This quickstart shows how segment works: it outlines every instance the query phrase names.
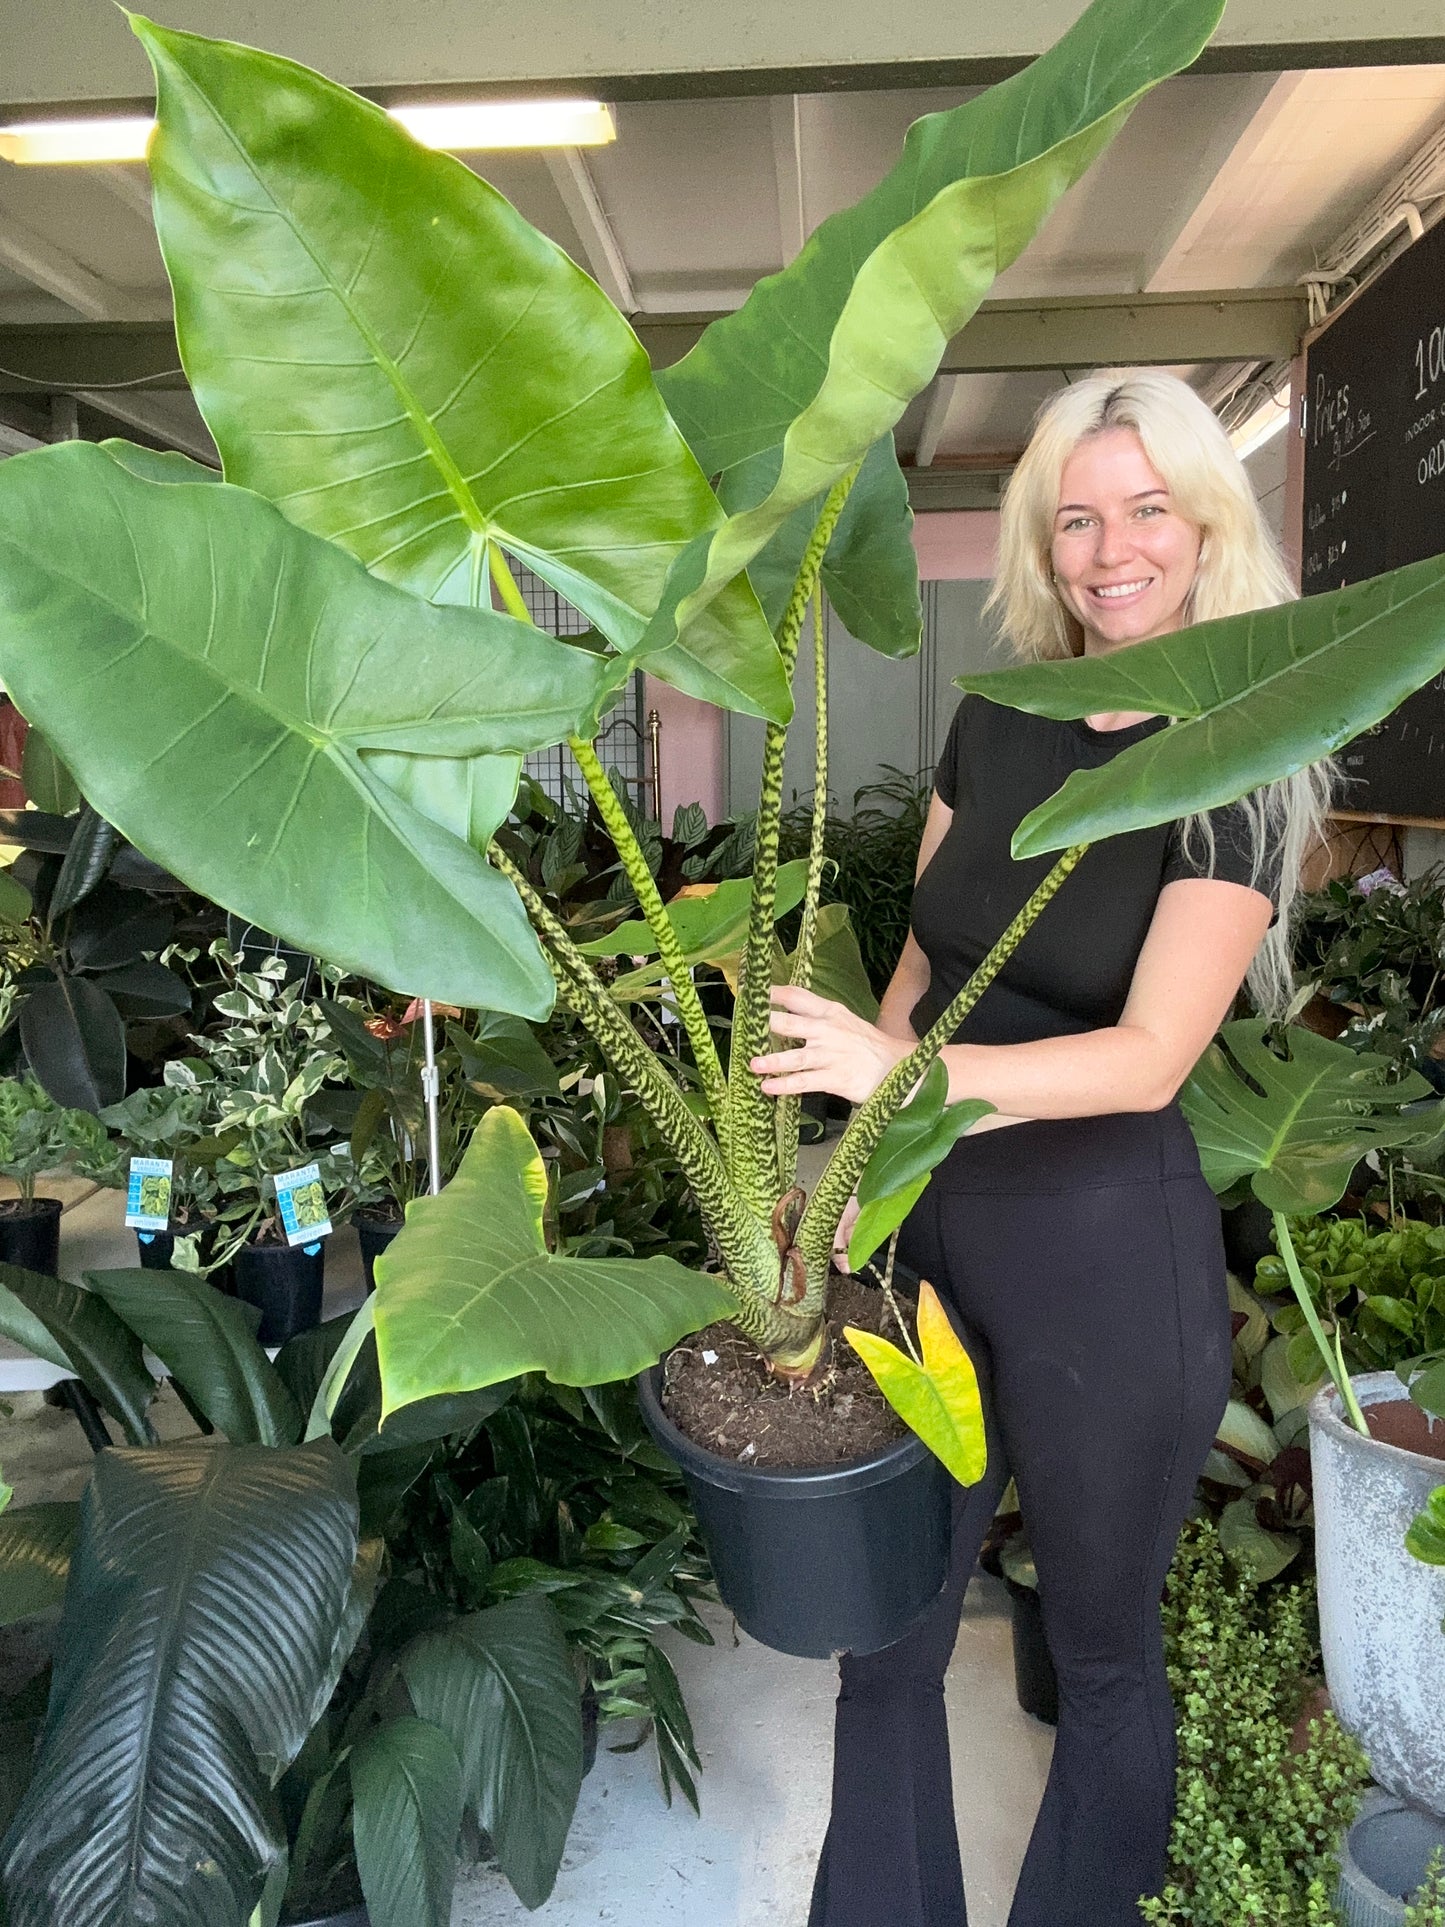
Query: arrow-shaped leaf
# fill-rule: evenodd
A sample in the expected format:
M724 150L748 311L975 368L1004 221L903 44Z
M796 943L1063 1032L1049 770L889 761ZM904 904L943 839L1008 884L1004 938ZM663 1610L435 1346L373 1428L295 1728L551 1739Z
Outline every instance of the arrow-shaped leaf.
M920 1285L917 1317L921 1364L878 1335L845 1326L844 1334L895 1411L937 1456L961 1485L975 1485L986 1469L987 1455L982 1404L975 1370L930 1283Z
M934 1061L915 1096L893 1117L862 1175L858 1188L860 1211L848 1244L849 1265L856 1271L901 1225L925 1190L932 1172L967 1129L997 1107L983 1100L964 1100L948 1104L948 1071L940 1059Z
M746 936L752 887L752 878L729 879L714 885L691 885L667 904L668 913L688 963L714 962L739 950ZM646 920L632 919L602 937L579 946L585 954L595 956L656 955L657 942ZM779 919L801 903L806 887L807 859L797 859L779 866L774 913Z

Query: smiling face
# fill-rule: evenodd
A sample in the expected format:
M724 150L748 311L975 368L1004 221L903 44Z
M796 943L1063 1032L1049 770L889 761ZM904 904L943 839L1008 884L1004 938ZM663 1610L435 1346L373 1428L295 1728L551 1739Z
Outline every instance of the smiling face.
M1185 625L1185 605L1199 562L1201 531L1175 510L1167 485L1149 459L1136 431L1114 426L1079 441L1063 467L1051 546L1051 562L1059 596L1083 626L1086 655L1170 633Z

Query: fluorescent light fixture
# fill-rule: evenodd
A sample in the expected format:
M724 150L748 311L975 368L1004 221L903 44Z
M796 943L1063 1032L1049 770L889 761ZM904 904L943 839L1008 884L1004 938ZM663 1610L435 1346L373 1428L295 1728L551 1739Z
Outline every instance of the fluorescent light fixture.
M1282 402L1272 399L1237 428L1231 435L1231 442L1238 457L1242 462L1256 453L1290 424L1291 412L1288 399Z
M435 103L397 107L387 111L424 146L451 151L593 146L609 143L617 137L611 109L598 101L532 100ZM147 117L99 117L90 119L38 121L0 127L0 158L22 165L94 164L144 160L155 122Z

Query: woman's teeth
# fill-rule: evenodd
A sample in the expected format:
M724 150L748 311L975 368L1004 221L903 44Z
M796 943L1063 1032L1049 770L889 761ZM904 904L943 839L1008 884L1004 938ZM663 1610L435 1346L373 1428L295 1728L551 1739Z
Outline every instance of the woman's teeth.
M1147 580L1118 585L1092 587L1090 592L1093 596L1103 599L1124 599L1140 593L1150 585Z

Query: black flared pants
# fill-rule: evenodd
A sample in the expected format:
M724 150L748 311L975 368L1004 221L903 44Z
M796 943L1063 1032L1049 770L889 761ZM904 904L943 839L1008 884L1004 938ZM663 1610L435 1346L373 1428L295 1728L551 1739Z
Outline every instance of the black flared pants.
M1137 1900L1162 1886L1174 1788L1174 1719L1161 1649L1160 1595L1173 1550L1230 1390L1230 1324L1218 1209L1183 1117L1174 1105L1161 1112L1021 1123L960 1141L910 1217L900 1254L940 1291L976 1364L984 1397L990 1457L982 1483L956 1492L951 1573L943 1592L903 1639L874 1654L841 1657L831 1818L815 1882L809 1927L964 1927L966 1916L942 1689L967 1584L1006 1480L1013 1474L1037 1567L1045 1630L1059 1680L1060 1713L1051 1771L1009 1918L1009 1927L1138 1927Z

